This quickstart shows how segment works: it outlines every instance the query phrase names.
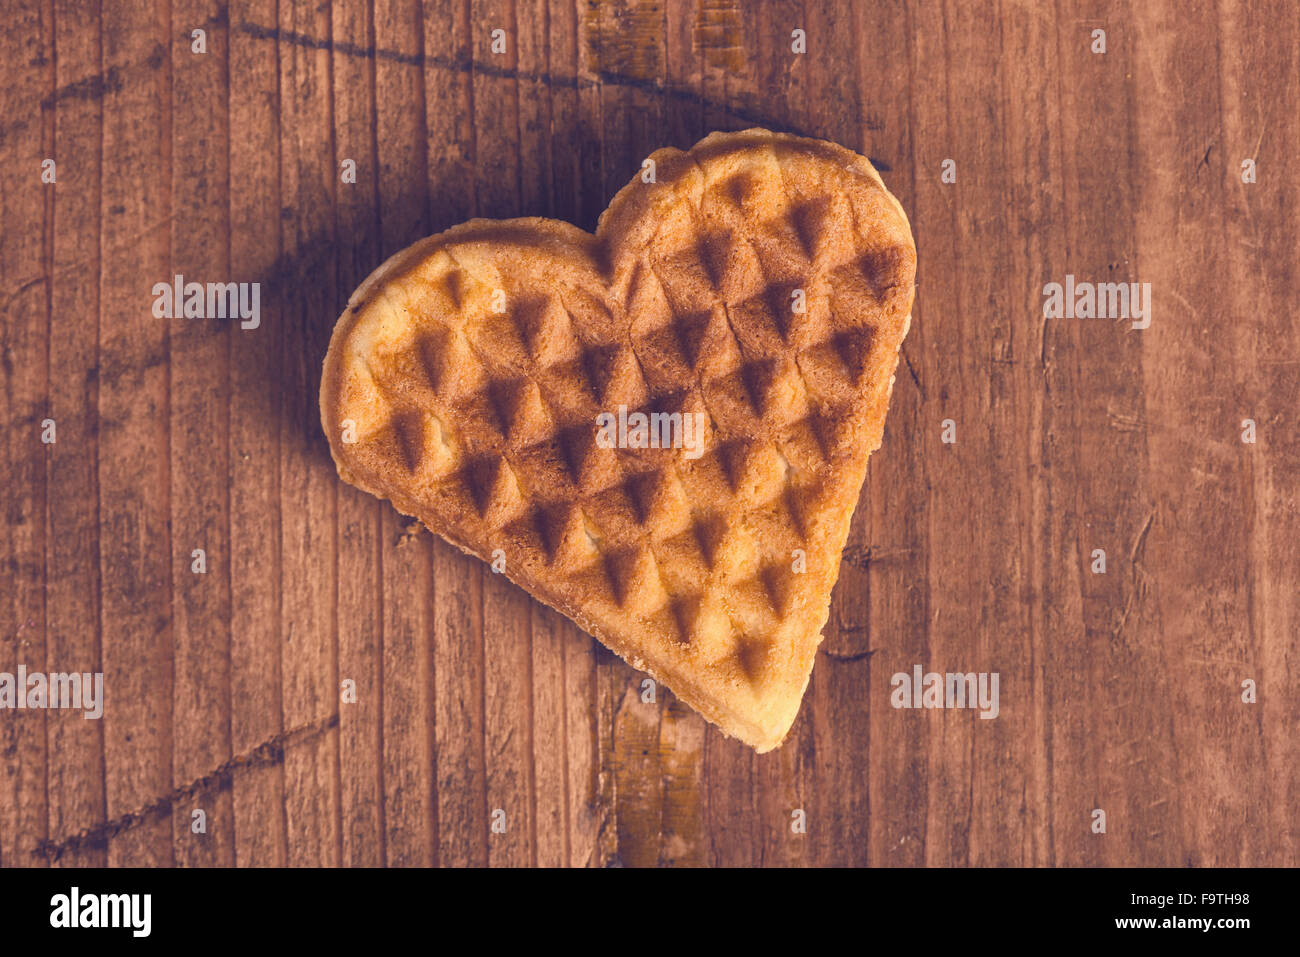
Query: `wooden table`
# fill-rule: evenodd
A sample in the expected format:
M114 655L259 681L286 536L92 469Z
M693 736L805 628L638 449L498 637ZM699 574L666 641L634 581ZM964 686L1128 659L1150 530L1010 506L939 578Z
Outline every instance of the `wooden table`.
M1300 211L1300 16L1290 2L1208 5L871 4L698 2L276 2L117 4L99 14L66 0L12 3L0 44L6 77L0 123L3 442L0 542L0 670L104 672L108 699L102 721L71 711L0 710L0 864L175 864L1296 865L1300 833L1299 583ZM830 138L871 156L911 216L919 251L919 292L882 449L872 460L811 687L787 744L763 757L722 736L666 694L642 704L638 675L564 619L335 476L317 417L319 369L333 323L353 286L395 249L472 216L553 215L589 228L651 149L750 124ZM189 281L260 282L260 325L154 316L152 287L179 274ZM1000 714L891 707L891 676L913 670L999 673ZM1075 281L1151 283L1152 323L1044 316L1044 285Z

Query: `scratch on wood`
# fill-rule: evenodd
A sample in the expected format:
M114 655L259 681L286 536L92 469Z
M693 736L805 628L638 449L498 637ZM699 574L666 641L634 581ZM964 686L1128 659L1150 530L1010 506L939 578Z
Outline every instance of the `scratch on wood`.
M1201 160L1196 167L1196 172L1199 176L1199 172L1202 166L1208 168L1209 164L1209 159L1213 146L1213 142L1207 147Z
M1148 515L1130 550L1131 578L1132 586L1119 622L1113 634L1116 638L1122 634L1135 602L1145 595L1145 586L1140 577L1140 568L1138 554L1144 547L1145 539L1154 519L1155 513L1154 508Z
M1259 148L1262 143L1262 140L1267 124L1261 127L1261 131L1251 155L1251 159L1258 161Z
M168 794L157 798L139 809L57 841L47 839L39 843L31 852L33 857L56 861L67 851L104 847L112 837L136 827L150 819L167 814L177 803L232 787L234 771L276 765L283 762L286 747L312 739L337 727L340 717L336 714L323 720L278 734L249 751L223 763L204 776L176 788Z
M837 653L825 648L820 649L821 654L834 661L841 662L855 662L867 659L874 655L878 649L871 649L866 651L855 653Z
M89 77L64 86L42 99L40 103L41 109L50 109L58 103L67 100L80 100L91 101L100 99L109 94L123 90L122 69L114 65L102 74Z
M1200 317L1198 312L1190 302L1189 302L1175 290L1168 290L1172 296L1191 313L1193 317L1199 321Z
M901 350L902 357L909 373L915 384L923 402L927 401L926 392L907 353L905 348Z
M48 273L34 277L20 284L16 290L5 298L3 306L0 306L0 314L7 314L11 304L28 290L46 281L50 278Z
M1137 417L1114 412L1108 412L1108 416L1111 426L1118 431L1125 432L1137 432L1141 431L1141 423Z
M1136 564L1138 551L1143 547L1146 536L1152 524L1155 513L1154 508L1148 515L1142 527L1135 540L1130 553L1130 560Z

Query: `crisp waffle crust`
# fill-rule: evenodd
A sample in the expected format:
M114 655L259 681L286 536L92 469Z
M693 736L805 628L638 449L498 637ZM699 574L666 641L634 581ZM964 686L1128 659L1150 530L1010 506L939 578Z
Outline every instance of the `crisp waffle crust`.
M762 752L780 744L794 720L811 671L869 454L879 446L900 347L910 320L916 255L907 218L865 158L832 143L755 130L712 134L688 151L658 150L651 184L639 175L616 195L592 236L564 222L542 219L474 220L415 244L380 267L355 292L334 331L323 372L320 413L339 474L480 559L504 554L506 576L575 622L726 731ZM692 448L606 448L597 439L597 416L629 412L700 414L703 443Z

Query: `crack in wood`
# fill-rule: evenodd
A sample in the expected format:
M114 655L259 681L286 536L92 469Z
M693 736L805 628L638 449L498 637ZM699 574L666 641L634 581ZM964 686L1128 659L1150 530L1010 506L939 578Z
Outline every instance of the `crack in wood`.
M151 819L169 813L176 804L200 795L225 790L232 786L235 771L278 765L283 762L287 746L311 740L337 727L340 715L335 714L323 720L278 734L245 753L231 759L199 778L177 787L172 792L154 799L138 809L59 840L46 839L32 848L31 855L54 863L66 852L90 848L103 848L111 838L130 830Z
M1128 596L1119 622L1113 634L1117 638L1121 635L1136 601L1146 596L1145 578L1141 576L1141 571L1138 553L1143 550L1146 537L1152 524L1156 511L1152 509L1135 539L1130 551L1130 560L1131 570L1130 579L1132 587Z
M850 566L863 570L867 570L871 564L900 559L904 558L914 553L915 549L909 546L895 545L849 545L842 551L842 561Z
M915 384L923 402L927 402L927 397L926 392L912 363L904 348L900 350L907 369L911 377Z
M834 661L841 662L855 662L867 659L874 655L878 649L872 649L855 653L843 653L835 652L824 648L819 650L826 657Z

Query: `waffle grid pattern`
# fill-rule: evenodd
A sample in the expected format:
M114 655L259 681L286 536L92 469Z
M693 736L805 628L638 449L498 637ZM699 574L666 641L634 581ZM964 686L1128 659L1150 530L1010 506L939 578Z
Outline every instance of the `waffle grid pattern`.
M443 309L420 309L409 330L419 347L390 354L383 368L369 370L390 408L391 437L409 473L427 484L448 513L476 517L479 529L466 529L469 540L511 542L511 560L543 562L548 575L641 620L712 664L730 658L751 681L759 680L801 584L791 565L819 505L825 467L848 435L875 334L868 320L882 309L875 278L890 265L866 256L849 201L833 194L799 203L787 188L775 151L768 147L761 159L706 185L700 202L677 202L637 258L624 304L564 282L558 292L510 291L503 312L492 293L512 285L510 275L477 274L450 251L439 294ZM604 449L596 444L596 415L630 411L707 415L706 452L693 461L676 449ZM769 218L751 224L746 207L776 210Z

